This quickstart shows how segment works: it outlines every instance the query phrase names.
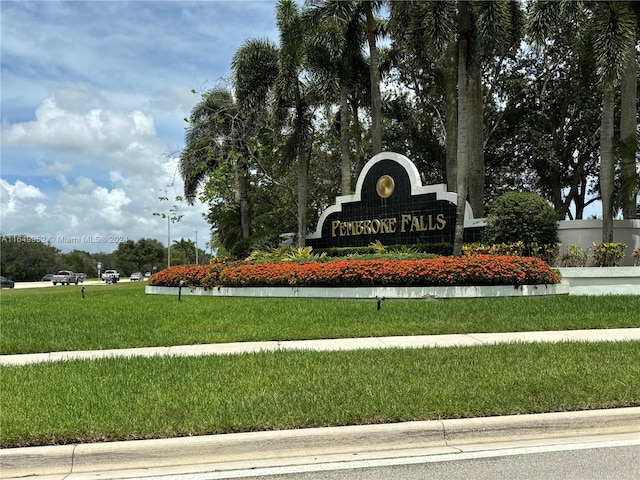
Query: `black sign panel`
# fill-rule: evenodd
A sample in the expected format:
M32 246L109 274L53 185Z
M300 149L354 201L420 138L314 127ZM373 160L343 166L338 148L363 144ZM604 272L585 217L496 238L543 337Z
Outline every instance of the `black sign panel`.
M400 154L385 152L374 157L365 165L356 185L356 192L352 195L337 197L336 204L328 208L320 218L315 233L307 237L307 244L317 248L356 246L366 246L378 240L385 245L399 245L404 244L454 242L457 194L446 191L446 184L423 186L417 169L411 161ZM465 221L465 242L479 239L484 225L483 221L474 219L469 205L467 203Z

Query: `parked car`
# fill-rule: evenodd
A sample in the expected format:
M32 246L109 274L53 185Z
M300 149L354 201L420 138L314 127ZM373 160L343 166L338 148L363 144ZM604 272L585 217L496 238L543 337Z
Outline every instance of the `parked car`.
M142 272L133 272L130 277L130 281L141 281L143 277L141 273Z
M108 283L114 283L118 282L120 278L120 274L115 270L105 270L101 277L103 281L107 282Z
M0 288L14 288L15 284L15 282L14 281L3 276L0 276Z
M78 279L78 282L83 283L86 278L86 273L77 273L76 275Z
M47 274L43 276L41 280L42 281L44 282L51 281L53 274Z
M53 275L51 279L52 284L55 285L59 283L63 285L78 284L79 281L77 276L74 272L66 270L63 270L56 273L58 274Z

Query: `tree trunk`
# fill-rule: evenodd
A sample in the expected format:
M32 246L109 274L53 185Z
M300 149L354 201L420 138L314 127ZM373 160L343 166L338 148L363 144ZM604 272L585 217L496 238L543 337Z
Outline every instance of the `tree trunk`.
M483 216L484 204L485 170L484 159L484 140L483 103L482 74L479 65L473 68L469 77L469 92L468 96L469 106L468 114L469 126L469 137L468 141L469 147L469 202L475 218L480 218Z
M244 164L236 163L234 168L235 184L235 198L240 210L240 220L243 239L249 238L251 232L250 229L250 211L248 188L248 182L244 170Z
M456 43L452 41L447 48L446 59L445 82L446 122L446 180L449 191L456 191L457 187L456 162L457 150L457 133L458 123L457 100L457 66Z
M376 40L377 23L373 15L372 6L370 1L365 1L365 11L367 22L367 35L370 57L371 106L372 132L372 155L382 152L381 104L380 84L379 61Z
M347 195L351 193L351 167L349 141L349 109L347 99L348 92L346 84L342 84L340 90L340 133L341 155L341 173L342 195Z
M351 106L351 110L353 125L353 132L354 146L356 158L355 165L355 177L358 178L365 164L365 155L362 138L362 127L358 115L358 107L355 99Z
M636 171L637 131L636 93L637 89L637 63L635 49L636 41L631 42L624 71L621 80L621 106L620 129L621 151L621 181L623 188L623 219L635 219L637 215L637 201L639 183Z
M454 239L453 255L461 255L464 235L464 222L466 206L468 186L468 131L467 108L467 93L468 85L466 64L467 60L468 38L463 34L459 36L458 45L458 123L457 146L457 197L456 220Z
M297 177L298 189L298 206L297 210L298 222L298 248L304 248L306 243L306 236L307 230L306 226L307 222L307 208L308 186L309 157L304 149L302 147L298 154L298 173Z
M613 87L605 87L603 93L603 101L601 127L600 156L600 182L601 196L603 212L602 242L613 242L613 209L614 175L613 140L614 126L614 106L615 100Z

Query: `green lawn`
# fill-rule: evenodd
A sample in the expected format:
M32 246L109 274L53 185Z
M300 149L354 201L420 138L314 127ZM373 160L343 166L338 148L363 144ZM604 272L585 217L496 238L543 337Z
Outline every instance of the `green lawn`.
M514 414L640 405L640 342L611 343L513 344L494 346L407 350L368 350L348 352L282 352L189 358L146 358L56 362L29 366L0 368L2 414L0 447L212 434L230 432Z
M258 298L214 298L185 296L180 303L175 296L144 295L144 283L125 283L112 285L86 285L84 299L81 295L81 286L67 286L9 291L3 290L0 296L1 331L0 338L0 354L7 354L57 351L251 341L459 333L636 327L640 326L640 296L581 297L569 296L443 300L385 300L378 312L375 300L317 300Z
M349 352L279 352L191 358L162 357L59 362L0 368L0 447L9 447L144 438L154 438L258 430L514 414L640 405L640 342L579 344L516 344L462 348L369 350ZM378 312L375 301L220 298L192 297L145 296L143 284L85 285L85 299L77 286L7 291L0 293L0 342L2 354L219 342L369 336L625 327L639 327L640 297L552 297L414 301L386 300Z

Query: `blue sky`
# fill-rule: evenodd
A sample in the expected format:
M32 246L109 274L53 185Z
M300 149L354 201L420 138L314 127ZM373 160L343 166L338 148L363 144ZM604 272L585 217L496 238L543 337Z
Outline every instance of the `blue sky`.
M156 238L167 244L167 222L152 213L166 211L176 202L162 202L157 198L164 194L172 199L183 192L177 164L186 125L184 121L198 97L191 90L202 92L218 85L230 76L231 58L240 45L249 38L267 38L276 43L275 0L216 0L202 1L146 0L124 1L1 1L1 84L0 231L5 234L24 234L42 239L65 251L77 249L93 252L116 250L118 239ZM183 237L194 240L196 229L201 249L208 238L209 226L202 217L205 206L181 204L182 220L171 227L172 241Z

